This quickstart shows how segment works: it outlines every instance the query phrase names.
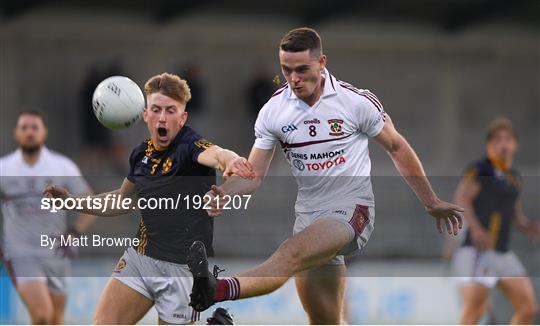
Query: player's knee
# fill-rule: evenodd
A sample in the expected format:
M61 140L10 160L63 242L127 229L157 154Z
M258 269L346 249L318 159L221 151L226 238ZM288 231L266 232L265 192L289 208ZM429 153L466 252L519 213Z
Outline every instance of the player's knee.
M537 304L533 302L524 302L516 312L516 314L520 315L522 319L523 320L527 320L530 322L532 322L539 311L539 308Z
M48 309L47 307L43 307L33 311L32 315L31 313L32 324L42 325L47 324L53 324L54 322L54 315L52 309Z
M309 318L310 324L315 325L337 325L341 324L341 313L338 312L341 310L335 310L331 311L323 309L320 310L315 312L313 312L309 313Z
M485 305L473 305L475 306L466 307L463 311L462 319L460 323L463 324L477 324L477 323L483 315L485 311L484 306Z
M94 316L93 321L94 326L95 325L106 325L119 324L119 320L114 319L114 315L113 317L112 314L105 314L99 311L98 310Z
M115 324L115 323L107 319L103 318L103 316L95 315L92 323L95 325Z
M62 312L61 314L55 313L52 320L52 324L59 325L65 324L64 323L64 315Z
M531 320L535 318L540 312L540 306L538 304L534 303L531 308L531 312L530 310L531 316Z

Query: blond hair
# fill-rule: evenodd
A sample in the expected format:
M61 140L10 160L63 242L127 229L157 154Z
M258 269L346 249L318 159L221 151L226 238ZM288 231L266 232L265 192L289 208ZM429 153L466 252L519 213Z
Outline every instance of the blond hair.
M156 93L160 93L175 100L185 104L191 99L191 92L186 80L182 79L178 76L173 74L164 73L151 77L146 83L144 89L146 96Z

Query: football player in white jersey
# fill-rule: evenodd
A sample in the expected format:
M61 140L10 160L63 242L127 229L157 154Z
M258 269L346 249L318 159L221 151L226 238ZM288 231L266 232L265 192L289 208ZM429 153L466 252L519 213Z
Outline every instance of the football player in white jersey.
M326 69L326 57L322 51L321 39L315 30L308 28L298 28L287 33L281 41L279 55L281 69L287 81L261 109L255 127L256 139L249 158L257 178L251 181L231 178L219 187L214 186L209 195L214 196L209 216L218 216L221 212L216 200L219 196L249 193L257 188L266 174L274 153L275 145L280 144L299 186L295 208L296 216L293 236L284 242L270 258L256 267L233 278L216 278L208 272L205 247L196 241L192 246L188 264L195 278L191 296L191 305L197 310L204 310L216 302L263 295L278 289L292 276L296 276L296 285L300 299L311 324L339 324L343 322L345 275L344 255L354 252L365 246L373 229L374 217L374 202L370 179L370 162L368 150L368 138L374 138L389 154L398 170L415 193L429 214L435 218L437 227L442 233L444 224L450 234L457 234L462 225L461 207L440 200L434 192L415 153L404 137L399 134L377 98L367 90L361 90L338 80Z
M3 237L2 241L3 261L15 287L28 310L33 324L62 324L64 319L64 309L66 300L67 282L66 278L69 274L69 258L72 248L56 246L52 249L47 246L41 246L41 235L58 237L63 234L70 234L76 236L87 229L95 218L88 215L79 215L72 229L66 230L66 213L62 211L54 213L41 209L42 189L49 183L61 184L79 194L89 193L90 189L82 177L77 166L68 158L49 150L44 144L47 136L47 128L42 114L38 111L24 111L18 115L14 135L19 149L0 158L0 198L3 220Z

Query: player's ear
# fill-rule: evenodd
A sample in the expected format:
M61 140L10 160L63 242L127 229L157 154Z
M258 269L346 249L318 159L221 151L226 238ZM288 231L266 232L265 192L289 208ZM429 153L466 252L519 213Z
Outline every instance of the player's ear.
M187 120L188 116L188 112L184 111L182 113L180 124L182 128L185 124Z
M325 69L326 63L326 56L323 54L322 54L319 59L320 71L323 71Z
M146 122L147 122L148 110L149 109L145 107L143 111L143 121Z

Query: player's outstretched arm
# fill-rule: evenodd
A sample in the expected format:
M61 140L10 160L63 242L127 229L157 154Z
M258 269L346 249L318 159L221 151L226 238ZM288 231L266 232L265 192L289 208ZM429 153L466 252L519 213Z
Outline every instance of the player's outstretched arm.
M517 200L515 205L514 212L514 218L513 220L517 228L523 233L530 237L534 241L540 241L540 224L536 221L531 220L527 218L524 212L522 205L521 200Z
M219 170L224 172L224 177L228 177L232 175L237 175L246 178L253 178L253 170L251 164L244 158L239 156L233 151L219 147L220 146L213 145L207 149L198 156L198 163L205 166Z
M213 186L211 191L207 192L208 198L213 198L210 203L211 209L207 210L208 216L215 217L221 215L222 211L217 205L217 202L214 198L221 197L225 195L233 196L236 195L244 195L251 194L256 191L261 184L267 172L274 154L274 149L270 150L264 150L253 147L250 154L248 161L252 169L253 177L248 179L244 178L237 178L233 177L229 178L221 185L219 187Z
M436 219L439 232L443 233L442 222L446 225L447 230L449 234L457 235L458 231L462 226L462 218L460 213L464 211L462 207L440 200L433 190L426 176L421 163L415 152L402 135L397 132L389 116L387 116L383 129L375 138L380 145L386 150L392 159L397 169L422 203L428 213Z
M49 204L55 205L54 199L64 200L64 201L70 198L74 199L81 204L72 210L86 214L100 216L116 216L128 214L133 211L135 206L133 202L125 208L118 208L123 205L118 205L118 201L128 198L132 200L136 197L136 191L135 184L131 182L126 178L119 189L113 191L90 196L74 196L69 193L67 189L57 185L52 185L45 188L43 195L49 200ZM60 206L59 202L56 207Z

